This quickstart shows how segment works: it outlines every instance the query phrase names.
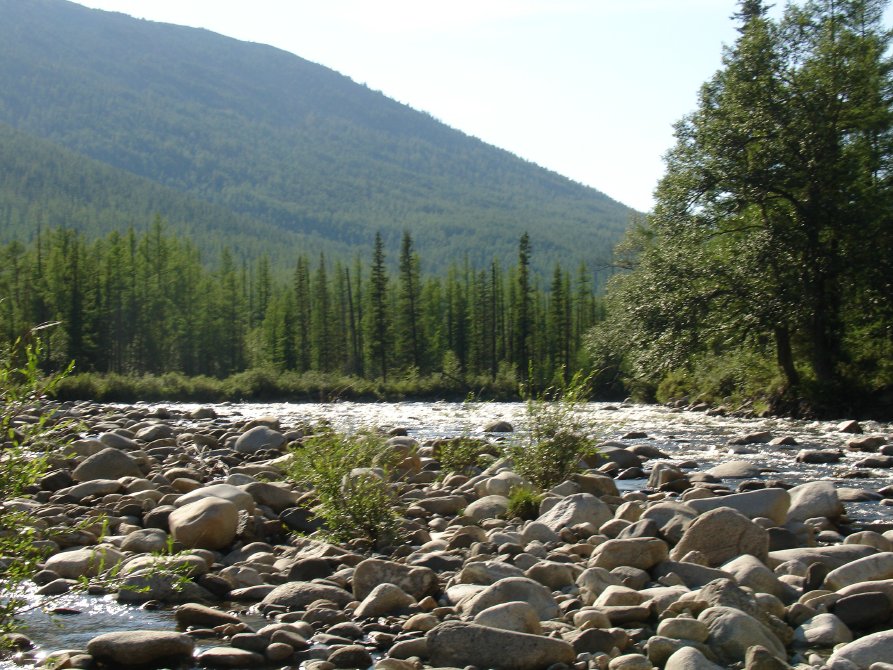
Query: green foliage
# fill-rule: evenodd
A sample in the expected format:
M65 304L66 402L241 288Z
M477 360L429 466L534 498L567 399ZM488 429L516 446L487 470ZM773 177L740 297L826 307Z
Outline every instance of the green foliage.
M508 443L505 454L513 460L515 471L541 489L546 489L563 481L579 468L581 459L594 453L594 442L586 433L586 426L577 411L580 405L586 402L590 392L588 378L578 373L563 387L551 388L537 395L529 395L527 402L526 430L521 439Z
M380 435L369 433L350 435L339 434L325 427L292 450L288 471L290 476L297 484L307 486L316 499L315 513L324 522L327 532L336 540L345 542L358 537L385 545L397 538L398 528L397 500L389 479L397 460L397 453L387 450L384 439Z
M14 625L14 619L22 603L19 588L35 572L37 563L44 555L32 519L25 509L17 505L15 499L27 491L44 473L47 463L40 441L59 427L41 405L47 394L51 393L71 367L56 375L44 376L38 366L40 351L39 341L32 341L33 336L51 324L31 330L25 339L18 339L10 346L0 349L0 491L4 492L0 505L0 614L0 632L8 632Z
M543 495L528 487L520 486L513 488L508 495L509 501L505 515L507 519L516 518L520 518L526 520L531 520L536 519L539 515L539 508L543 498Z
M469 474L473 469L481 466L486 456L492 453L493 447L487 441L467 436L454 438L440 441L435 451L435 456L440 462L443 473L451 472L461 474Z
M881 361L893 348L893 281L893 234L889 218L893 196L890 167L893 156L893 109L889 101L893 70L889 49L891 36L881 23L885 3L878 0L825 0L788 6L781 20L770 19L762 2L747 0L739 14L739 39L724 54L723 67L702 87L698 109L676 124L676 145L668 156L666 173L657 190L657 205L648 220L631 230L617 257L631 271L612 279L607 296L608 318L598 326L591 340L593 359L609 364L640 386L654 388L669 374L687 374L715 395L744 394L761 388L764 393L805 396L817 411L863 411L866 397L893 385L893 377ZM761 362L735 371L720 360ZM766 374L767 361L777 368L777 374Z

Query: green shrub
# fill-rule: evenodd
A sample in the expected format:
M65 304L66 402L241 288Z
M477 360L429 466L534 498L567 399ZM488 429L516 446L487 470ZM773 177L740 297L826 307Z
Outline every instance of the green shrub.
M440 441L435 452L436 456L440 462L442 473L452 472L460 474L468 474L473 468L483 466L483 457L489 454L493 447L486 441L466 436Z
M509 519L517 517L526 520L533 520L539 516L539 508L543 495L526 486L518 486L511 490L508 497L509 501L505 515Z
M541 489L546 489L564 480L578 469L581 459L595 452L594 441L586 435L584 425L577 412L580 405L586 402L589 391L588 380L578 373L564 388L552 388L534 397L528 397L526 409L527 429L521 439L507 443L506 454L514 461L514 470Z
M399 521L396 496L389 481L391 471L396 464L397 456L387 449L382 436L369 433L350 435L339 434L327 428L305 439L303 443L292 450L288 471L294 482L309 488L316 500L315 513L324 523L327 531L337 542L360 538L386 545L396 539Z

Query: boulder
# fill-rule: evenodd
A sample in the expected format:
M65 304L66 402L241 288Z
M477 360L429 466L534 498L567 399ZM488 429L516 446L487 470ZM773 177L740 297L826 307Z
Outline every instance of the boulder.
M285 445L286 439L284 435L278 431L263 425L258 425L241 434L236 440L234 447L236 451L240 453L251 454L263 450L279 450Z
M277 513L279 513L294 506L301 495L282 484L257 481L239 487L252 497L256 504L268 507Z
M537 635L542 634L542 628L536 610L526 602L517 601L496 605L480 611L474 618L474 624L506 630Z
M842 643L852 642L853 637L852 632L836 615L828 613L822 613L811 617L794 630L794 645L811 648L818 647L830 648Z
M98 546L76 549L57 553L46 560L45 568L55 573L61 578L76 579L83 577L93 577L113 568L121 563L124 559L124 554L117 550L106 546Z
M72 472L73 479L78 482L85 482L100 479L118 479L122 477L142 477L143 473L137 461L126 453L116 448L108 447L83 460Z
M559 610L550 590L537 582L525 577L508 577L488 586L460 603L458 607L465 616L473 617L487 608L513 601L523 601L531 605L541 620L548 620L558 616Z
M394 584L386 583L381 583L372 590L354 611L355 616L361 618L369 618L382 616L404 610L415 604L416 600Z
M791 502L788 512L787 521L804 521L811 518L824 517L831 519L836 519L844 512L833 483L826 481L815 481L793 487L788 491Z
M502 670L541 670L556 664L572 665L577 657L572 645L564 640L460 622L450 621L442 624L427 633L428 651L431 664L436 667L462 667L471 665Z
M509 503L509 499L502 495L487 495L469 504L465 509L465 516L477 521L482 521L486 519L493 519L498 518L504 515L507 509Z
M744 661L747 650L750 646L759 645L767 648L773 655L782 660L786 659L785 647L766 626L756 619L737 609L722 606L708 607L698 616L698 620L706 624L709 631L708 644L722 662L728 664Z
M223 549L229 546L235 539L239 523L239 510L232 502L216 497L198 499L171 512L168 521L171 534L175 540L189 548L200 548L214 550Z
M147 630L126 631L106 633L93 638L87 644L87 652L98 661L123 666L135 666L153 664L163 661L189 661L195 648L194 640L187 635L175 632Z
M589 561L589 567L600 567L609 570L622 566L630 566L647 571L668 558L669 550L667 543L660 539L653 538L610 539L596 547Z
M361 601L367 597L377 585L384 583L394 584L418 601L429 595L436 595L439 587L436 573L429 568L409 566L391 561L373 558L362 561L356 565L353 575L353 594L356 599Z
M240 620L236 615L213 608L195 603L187 603L177 608L175 612L175 618L179 626L212 627L228 623L233 624L239 624Z
M835 591L847 586L863 582L893 579L893 552L883 552L860 558L832 570L825 578L824 588Z
M853 641L836 650L829 659L827 666L834 668L835 661L848 661L861 670L868 670L872 664L881 659L893 659L893 629L874 633Z
M199 665L214 668L251 668L266 665L266 658L260 653L244 649L220 646L208 648L197 655L196 660Z
M556 532L564 528L568 528L580 524L590 523L597 528L614 517L609 506L598 498L588 493L579 493L564 498L543 514L536 520Z
M189 492L178 497L174 503L175 507L181 507L206 498L216 498L226 500L235 505L238 510L242 510L250 514L254 514L255 504L252 495L239 487L229 484L212 484Z
M686 504L701 514L719 507L730 507L748 518L753 519L758 517L769 518L779 526L785 523L790 505L790 496L786 490L778 488L762 489L712 498L705 498L689 500Z
M312 582L289 582L278 586L263 598L261 605L272 605L284 607L290 610L300 610L316 600L328 600L335 603L339 607L344 607L354 599L350 593L341 588L331 585Z
M667 660L664 666L664 670L723 670L722 666L720 666L707 659L701 651L694 647L688 646L681 648L672 654Z
M679 560L692 551L700 552L705 558L707 565L717 567L728 560L744 554L750 554L765 563L768 555L769 538L766 530L732 508L721 507L707 512L697 517L685 531L682 537L670 554L670 559Z
M732 460L720 464L706 471L707 474L720 479L748 479L760 476L760 470L758 466L746 460Z

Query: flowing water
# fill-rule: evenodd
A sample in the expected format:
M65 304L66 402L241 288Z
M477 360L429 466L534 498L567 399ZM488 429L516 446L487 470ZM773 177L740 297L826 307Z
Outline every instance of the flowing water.
M780 479L792 484L819 479L833 480L839 489L851 488L875 491L893 483L893 469L859 469L859 478L853 478L854 464L868 454L846 451L845 444L852 436L837 431L838 422L804 421L780 418L764 419L710 416L702 412L685 412L654 405L613 405L592 402L577 410L593 436L601 440L618 440L631 431L645 433L648 437L626 440L628 444L643 443L659 448L674 462L697 462L696 470L706 470L729 460L747 460L760 468L764 478ZM525 429L526 408L523 403L461 403L437 402L366 403L341 402L322 404L223 404L214 406L221 425L266 415L277 416L284 427L325 420L338 430L353 431L367 427L401 427L418 440L465 435L483 435L482 426L494 420L507 420L515 426L518 435ZM40 647L41 653L68 648L84 648L87 641L99 633L132 629L175 629L171 611L149 611L118 604L111 598L71 595L44 603L31 599L35 607L24 616L25 631ZM893 507L874 502L846 503L847 514L857 525L868 524L878 528L893 527ZM729 447L730 439L768 430L775 437L793 437L797 445L784 447L763 444ZM799 449L843 449L841 462L828 464L803 464L795 461ZM172 414L172 422L183 426L191 422L184 417L199 405L165 404ZM881 434L893 441L893 423L862 422L865 434ZM623 491L644 487L645 479L617 481ZM738 483L731 479L727 483L732 490ZM61 610L67 614L51 614L48 610ZM0 664L0 668L13 666L9 662Z

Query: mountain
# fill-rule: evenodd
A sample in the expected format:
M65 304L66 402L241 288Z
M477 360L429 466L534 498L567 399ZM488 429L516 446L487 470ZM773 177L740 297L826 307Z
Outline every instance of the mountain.
M124 225L144 225L156 212L163 215L174 230L196 235L202 248L227 245L248 256L263 253L284 261L300 253L368 254L376 230L395 253L402 230L409 229L425 266L437 272L453 261L483 264L495 257L513 263L521 233L530 232L534 266L546 271L558 260L566 267L605 260L634 212L603 194L466 135L331 70L272 47L239 41L203 30L139 20L58 0L0 0L0 233L3 239L32 236L37 222L58 220L96 234Z

